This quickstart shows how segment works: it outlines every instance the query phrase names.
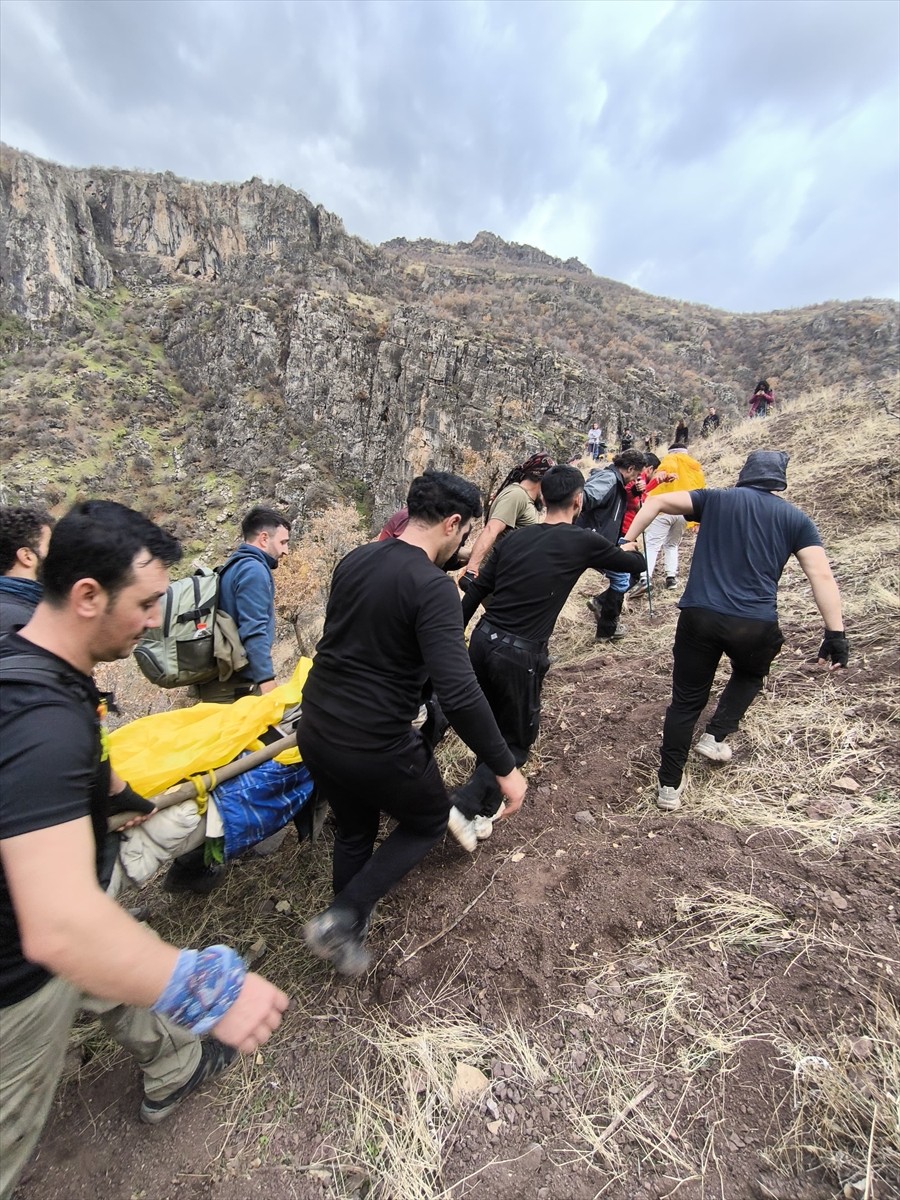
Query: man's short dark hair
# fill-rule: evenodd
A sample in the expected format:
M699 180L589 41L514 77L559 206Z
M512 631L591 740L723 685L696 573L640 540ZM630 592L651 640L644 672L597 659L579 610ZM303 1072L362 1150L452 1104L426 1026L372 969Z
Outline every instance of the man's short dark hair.
M548 470L541 481L541 489L543 498L548 510L567 507L573 498L584 489L584 478L581 471L574 466L564 465L557 465Z
M273 531L280 527L285 527L289 532L291 528L291 520L283 514L271 508L262 506L252 508L243 519L241 527L242 541L250 542L265 530Z
M661 464L661 461L658 456L651 452L646 452L644 455L644 463L645 467L655 470L659 468Z
M34 507L5 507L0 507L0 575L4 575L15 566L18 549L27 548L37 554L43 528L54 526L54 520L47 511Z
M449 472L429 471L413 480L407 498L407 507L411 520L417 520L428 525L434 525L458 513L464 522L481 517L483 509L480 493L477 487L460 477Z
M630 449L621 452L613 458L613 466L622 471L633 469L642 469L644 465L644 453L635 449Z
M82 579L94 578L112 599L133 580L133 565L136 555L144 551L168 567L180 560L182 551L178 541L144 515L116 502L96 500L78 503L56 524L43 568L44 599L57 606L64 604L74 584Z

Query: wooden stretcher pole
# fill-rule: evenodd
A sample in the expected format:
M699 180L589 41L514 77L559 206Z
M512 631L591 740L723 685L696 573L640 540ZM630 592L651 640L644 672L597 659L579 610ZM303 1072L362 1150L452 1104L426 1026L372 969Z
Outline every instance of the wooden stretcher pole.
M198 791L210 791L216 786L278 756L278 755L297 746L296 732L260 749L226 764L214 770L193 776L183 783L149 799L159 810L198 797ZM108 819L108 831L115 831L138 814L123 812Z

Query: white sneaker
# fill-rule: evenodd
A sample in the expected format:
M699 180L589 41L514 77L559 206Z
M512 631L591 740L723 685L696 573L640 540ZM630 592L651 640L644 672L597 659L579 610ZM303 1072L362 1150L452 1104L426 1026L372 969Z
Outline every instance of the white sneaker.
M710 761L720 763L726 763L732 760L732 748L726 741L717 741L711 733L705 731L698 740L695 746L695 751Z
M486 840L491 837L493 830L493 823L492 819L479 814L471 820L475 835L478 841Z
M448 825L449 831L452 835L464 849L471 853L476 849L479 840L475 825L476 819L466 818L454 805L450 810Z
M479 815L472 819L477 839L480 841L490 838L493 830L493 825L503 812L505 808L505 802L501 802L495 813L491 816L487 816Z
M684 787L684 780L676 787L658 784L657 807L664 811L673 811L678 809L681 805L681 797Z

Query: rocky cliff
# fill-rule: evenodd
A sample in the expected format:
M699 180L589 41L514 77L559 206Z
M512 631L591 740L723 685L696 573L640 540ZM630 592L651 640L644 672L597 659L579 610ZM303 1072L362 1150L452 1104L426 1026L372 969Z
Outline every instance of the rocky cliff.
M66 169L4 147L0 159L0 232L4 249L0 282L0 337L7 402L22 419L4 429L5 495L40 494L59 504L83 490L119 495L125 477L153 511L176 513L187 498L199 542L250 499L271 499L300 512L341 494L380 514L400 500L410 477L429 463L468 471L487 487L519 456L543 445L561 457L580 450L584 428L598 419L613 439L624 427L667 434L676 415L714 402L736 417L755 378L768 374L785 390L829 374L877 378L895 366L897 306L877 301L743 317L656 298L594 275L576 260L562 262L532 247L509 245L489 232L455 246L399 239L377 249L346 233L340 220L300 193L254 179L242 184L198 184L163 174Z

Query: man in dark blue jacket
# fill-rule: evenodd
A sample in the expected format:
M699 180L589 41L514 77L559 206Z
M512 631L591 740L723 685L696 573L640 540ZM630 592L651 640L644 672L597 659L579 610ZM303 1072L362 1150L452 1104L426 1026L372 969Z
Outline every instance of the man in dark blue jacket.
M287 553L291 522L288 518L271 508L255 507L242 520L242 542L222 568L219 596L219 607L234 619L248 660L248 666L223 682L216 680L198 686L199 700L209 703L230 703L244 696L269 692L276 686L272 655L275 634L274 583L272 573ZM219 864L205 864L204 850L201 846L174 859L163 882L164 889L171 891L190 891L205 895L222 881L223 869ZM284 835L280 831L256 846L257 853L267 854L279 846Z
M270 508L256 507L248 512L241 523L242 543L229 558L222 571L219 600L220 608L234 619L249 664L223 684L218 681L199 687L200 699L209 702L227 703L248 694L263 694L275 688L275 673L271 657L275 634L274 583L272 574L287 553L291 522L282 514Z
M40 569L47 552L53 521L52 517L42 509L21 507L1 507L0 512L0 636L27 624L41 598L43 589L39 581Z

